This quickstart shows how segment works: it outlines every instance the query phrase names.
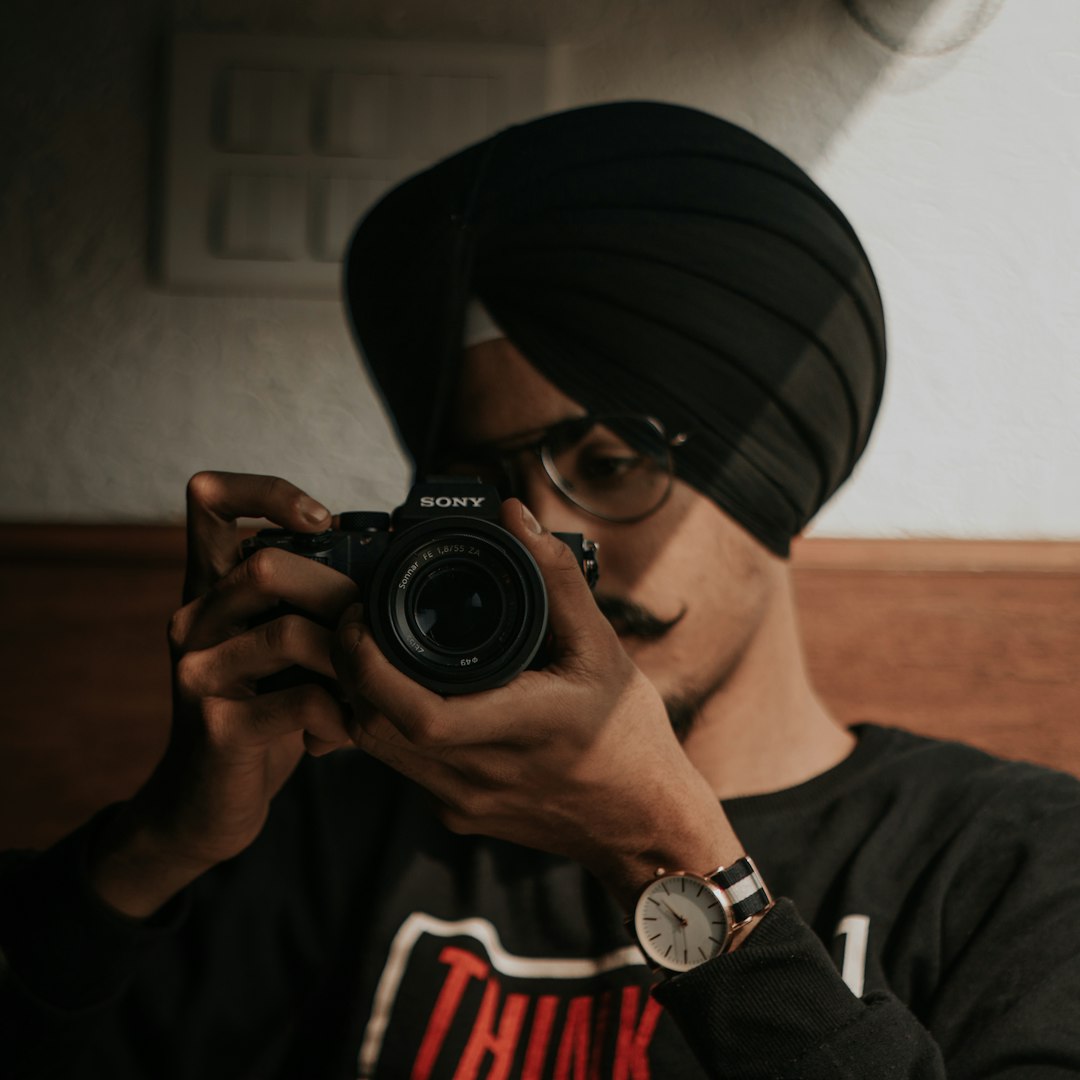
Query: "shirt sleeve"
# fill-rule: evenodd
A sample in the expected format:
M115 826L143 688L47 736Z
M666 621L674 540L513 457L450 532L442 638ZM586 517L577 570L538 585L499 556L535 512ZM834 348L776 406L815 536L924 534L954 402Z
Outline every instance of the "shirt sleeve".
M794 1077L804 1080L941 1080L947 1074L935 1039L893 995L875 992L860 1000L846 987L822 943L800 917L791 901L781 898L736 952L660 984L654 994L673 1015L690 1045L710 1074L730 1080L759 1080Z
M41 1077L61 1074L77 1058L79 1049L105 1012L118 1001L136 973L144 954L176 933L185 920L189 903L188 893L180 893L149 921L126 918L105 905L90 888L86 872L86 848L108 809L44 853L16 852L5 854L0 862L0 1057L15 1076Z

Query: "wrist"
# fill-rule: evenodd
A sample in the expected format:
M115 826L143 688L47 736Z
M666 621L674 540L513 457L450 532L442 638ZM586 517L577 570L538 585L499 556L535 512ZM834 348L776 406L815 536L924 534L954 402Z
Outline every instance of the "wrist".
M124 917L142 920L150 917L211 867L212 863L175 852L153 827L141 819L130 803L103 822L90 844L87 856L87 872L90 888L106 906Z
M731 864L744 855L745 851L715 796L709 791L707 799L685 800L680 796L670 799L663 811L654 814L647 829L642 831L635 845L605 852L596 860L593 870L628 913L632 910L643 887L655 878L658 868L669 870L690 870L704 875L719 866Z

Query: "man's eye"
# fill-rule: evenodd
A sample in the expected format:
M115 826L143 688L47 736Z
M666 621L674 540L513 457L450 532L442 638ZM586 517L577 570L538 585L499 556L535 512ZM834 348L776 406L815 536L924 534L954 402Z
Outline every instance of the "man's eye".
M580 458L577 470L582 480L594 484L616 483L635 470L641 462L641 458L636 455L593 454Z

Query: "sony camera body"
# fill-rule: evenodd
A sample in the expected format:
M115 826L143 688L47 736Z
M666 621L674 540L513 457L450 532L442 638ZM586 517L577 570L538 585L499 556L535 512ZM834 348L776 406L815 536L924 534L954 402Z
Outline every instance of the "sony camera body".
M524 670L544 666L549 636L547 595L541 573L529 551L498 522L501 501L496 488L473 478L435 477L416 484L403 504L391 513L358 511L341 513L338 528L317 535L269 528L242 542L242 555L273 546L324 564L352 578L362 591L366 620L381 651L399 669L424 686L443 694L473 693L506 684ZM591 588L598 576L595 544L578 533L555 533L573 552Z

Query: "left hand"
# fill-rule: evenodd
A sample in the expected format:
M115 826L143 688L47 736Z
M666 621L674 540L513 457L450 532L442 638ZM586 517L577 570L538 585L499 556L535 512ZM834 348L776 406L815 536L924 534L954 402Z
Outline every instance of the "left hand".
M428 790L437 799L443 824L456 833L478 833L570 858L590 868L626 903L659 865L704 870L732 861L743 852L712 790L682 752L658 692L623 650L615 632L597 608L579 566L566 545L546 531L536 532L517 499L503 505L502 524L532 552L546 584L556 656L544 670L526 671L504 687L476 694L442 697L410 679L384 659L354 605L342 616L332 657L343 691L354 707L356 744Z

